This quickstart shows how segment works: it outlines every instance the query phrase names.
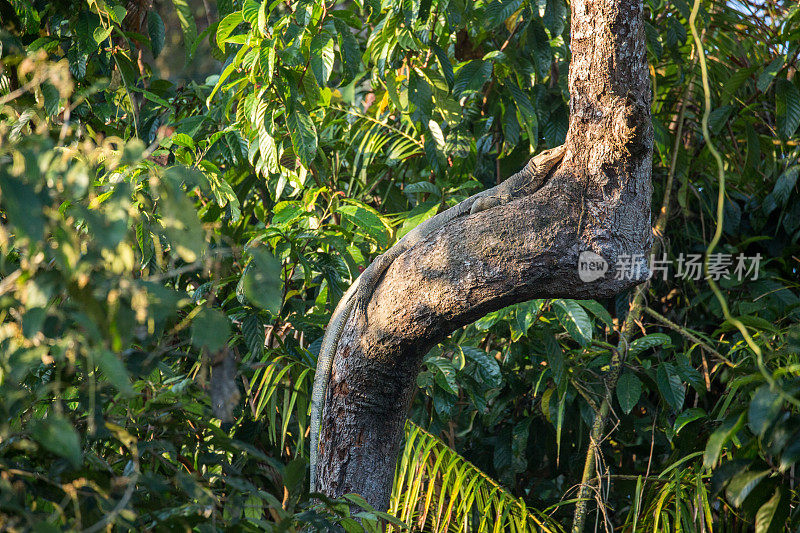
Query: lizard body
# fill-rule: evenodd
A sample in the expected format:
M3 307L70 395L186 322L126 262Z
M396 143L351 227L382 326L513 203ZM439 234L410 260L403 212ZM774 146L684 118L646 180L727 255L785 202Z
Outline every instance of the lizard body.
M447 225L454 219L505 204L514 199L531 194L540 188L564 156L564 145L542 152L530 160L526 167L498 185L470 197L416 226L387 251L376 258L351 286L339 302L326 329L318 357L311 402L310 455L310 491L316 491L316 471L319 441L319 431L334 354L346 322L353 310L365 313L375 288L384 273L396 258L423 240L431 233Z

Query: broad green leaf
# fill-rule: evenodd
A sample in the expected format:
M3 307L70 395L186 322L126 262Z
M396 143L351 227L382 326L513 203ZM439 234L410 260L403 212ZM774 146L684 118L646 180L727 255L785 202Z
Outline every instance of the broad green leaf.
M785 60L784 55L780 55L771 62L759 76L756 85L759 91L765 92L776 75L783 67Z
M733 477L727 486L726 491L726 498L736 507L741 506L744 501L752 491L765 477L771 473L770 469L754 472L750 471L744 472Z
M388 245L388 233L386 227L382 221L379 213L375 210L367 205L350 201L350 202L339 206L337 211L342 214L356 226L356 231L372 238L382 246Z
M504 22L522 6L522 0L495 0L489 4L485 11L490 28L496 26Z
M396 238L400 239L415 227L426 220L436 215L440 206L440 202L435 200L429 200L414 207L403 221L401 228L397 232Z
M601 304L595 300L574 300L579 304L586 309L610 328L613 328L613 321L611 316L607 309Z
M216 352L223 348L227 343L230 336L230 323L227 317L220 310L208 308L204 308L193 318L191 329L191 340L196 349L206 349L212 353Z
M659 390L662 396L668 404L675 412L679 412L684 403L685 393L685 389L681 380L674 366L670 363L660 363L656 373L656 379Z
M463 92L480 90L489 79L492 72L492 64L490 61L478 60L471 60L461 65L455 73L452 92L456 97L460 97Z
M286 226L303 215L304 211L303 207L299 202L293 201L283 201L276 204L273 211L272 225Z
M778 469L782 472L786 471L800 459L800 432L795 433L786 447L781 453L780 468Z
M251 26L256 27L258 22L258 16L261 5L261 3L254 0L245 0L242 5L241 13L244 21L248 22Z
M456 374L456 370L451 361L442 357L434 357L426 360L426 363L433 366L436 371L434 378L437 383L446 391L454 395L458 395L458 386L455 378Z
M800 171L800 165L792 165L783 172L778 178L772 191L772 195L776 202L781 206L786 206L787 203L796 185Z
M641 395L642 389L641 381L631 371L626 371L621 374L617 383L616 390L617 398L622 409L625 414L629 414L638 402Z
M97 26L93 33L93 37L96 43L99 44L103 43L111 34L113 30L113 26L109 26L108 28L104 28L101 26ZM149 28L149 19L153 14L158 15L153 12L150 14L148 14L148 30Z
M661 333L654 333L638 338L631 343L627 354L631 357L638 355L648 349L664 345L666 346L671 344L671 340L668 335Z
M590 345L592 340L592 322L583 307L573 300L567 300L559 299L553 301L554 307L554 311L559 321L572 338L584 347Z
M690 408L680 413L676 418L672 428L677 435L683 427L696 420L706 417L706 413L704 409L697 407L699 408Z
M157 12L152 9L147 16L147 26L153 57L157 58L163 49L165 41L166 29L163 21Z
M205 248L205 242L204 233L197 216L194 205L181 190L177 185L164 184L161 201L161 222L164 228L164 232L179 257L189 263L198 260Z
M52 415L43 419L34 420L31 431L33 438L47 450L68 460L73 468L77 468L81 465L82 457L81 441L79 435L72 425L69 420L60 415Z
M121 393L126 396L132 396L135 392L131 384L131 378L124 364L119 357L110 351L106 350L99 350L94 353L95 360L104 375L115 388Z
M790 499L786 493L784 486L778 486L771 498L760 507L756 515L755 526L755 533L777 533L785 531L785 522L790 510Z
M551 332L547 331L543 334L544 345L547 361L552 373L554 381L559 388L563 385L566 374L566 366L563 351L558 342Z
M32 187L20 179L8 176L0 168L0 206L15 232L18 231L34 241L42 239L45 227L45 220L42 214L42 202L39 196Z
M251 248L246 251L252 258L246 269L242 279L242 288L245 295L250 302L259 307L275 314L279 311L282 301L281 263L274 258L262 247Z
M187 0L172 0L184 37L184 47L186 51L186 63L188 64L192 58L191 52L197 39L197 28L191 6Z
M800 125L800 91L792 82L782 79L777 81L776 86L776 116L778 132L786 139L792 137Z
M320 87L325 87L333 69L334 61L334 39L329 33L321 33L313 37L310 47L310 56L309 60L312 71Z
M216 45L220 51L224 51L226 41L231 34L244 19L241 12L237 11L229 14L219 22L216 33Z
M436 146L439 150L443 151L445 147L445 142L444 135L438 123L434 120L430 120L428 124L430 132L436 144Z
M249 314L241 321L241 331L246 344L252 356L259 358L262 356L265 346L265 333L264 324L257 314Z
M737 416L735 415L727 418L714 432L708 439L704 455L704 464L705 468L710 469L715 466L719 457L723 447L736 433L743 426L744 422L745 413L743 412Z
M286 124L290 134L293 147L302 164L307 168L310 166L316 155L317 149L317 133L313 121L303 105L298 101L293 101L291 106L286 116Z
M496 359L484 351L478 348L470 346L459 346L463 354L472 361L479 367L482 378L489 385L496 388L502 386L502 378L500 366Z
M762 385L755 392L750 403L748 411L748 424L752 431L758 436L762 436L773 423L776 422L780 414L783 401L776 393L772 391L769 385Z

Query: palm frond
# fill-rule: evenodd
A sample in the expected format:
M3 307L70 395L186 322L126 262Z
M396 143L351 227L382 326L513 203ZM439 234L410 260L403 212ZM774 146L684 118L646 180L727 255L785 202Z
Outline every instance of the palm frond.
M285 449L287 437L294 437L298 455L304 452L306 431L308 427L309 393L312 387L313 377L313 369L303 362L287 356L279 355L256 370L247 387L246 400L250 407L254 418L267 416L269 420L268 438L271 444L280 445L280 449Z
M512 495L486 474L449 447L444 442L408 419L405 428L405 446L396 471L389 512L417 530L437 533L452 532L560 532L564 529L549 517L527 506L523 500Z

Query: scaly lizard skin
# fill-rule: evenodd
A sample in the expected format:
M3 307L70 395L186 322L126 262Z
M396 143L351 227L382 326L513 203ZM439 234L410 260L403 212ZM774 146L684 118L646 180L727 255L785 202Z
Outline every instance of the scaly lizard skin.
M383 274L397 257L420 242L431 233L447 225L457 217L468 215L508 203L514 199L529 195L540 188L564 156L564 145L542 152L530 160L525 168L493 188L478 193L416 226L385 253L377 257L350 287L337 306L326 329L318 358L312 394L310 416L311 420L310 437L310 491L316 491L316 470L318 454L320 426L334 354L345 325L354 308L359 312L365 313L375 288Z

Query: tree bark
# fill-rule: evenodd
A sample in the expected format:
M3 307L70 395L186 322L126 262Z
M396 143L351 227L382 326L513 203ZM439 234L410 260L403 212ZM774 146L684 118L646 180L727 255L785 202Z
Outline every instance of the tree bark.
M598 298L611 296L641 282L649 276L645 258L651 244L650 207L653 132L650 117L651 94L646 60L641 0L571 0L570 118L564 161L540 191L504 206L464 217L429 235L422 243L400 256L390 267L372 297L366 315L354 312L346 325L335 356L322 423L318 478L321 491L333 496L357 492L377 509L386 510L404 424L422 358L429 349L456 329L492 311L533 298ZM579 255L588 251L600 256L611 266L604 276L590 282L581 281L578 267ZM637 258L633 270L626 258Z

